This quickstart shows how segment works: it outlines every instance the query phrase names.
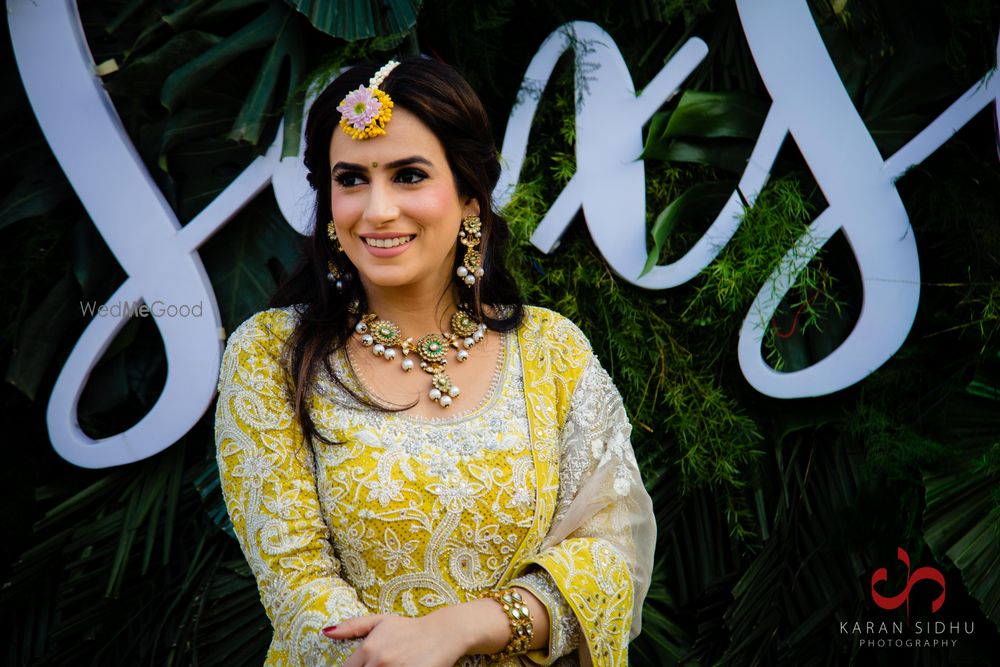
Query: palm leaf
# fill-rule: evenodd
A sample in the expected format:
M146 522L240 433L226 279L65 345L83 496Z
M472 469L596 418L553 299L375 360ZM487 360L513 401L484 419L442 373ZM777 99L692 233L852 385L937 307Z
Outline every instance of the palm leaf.
M169 111L177 110L182 102L194 91L202 87L215 75L241 55L272 44L278 38L289 19L289 12L278 4L272 4L264 13L223 41L218 43L174 71L167 77L162 89L160 97L162 103Z
M929 471L924 475L926 507L924 514L924 537L940 560L946 558L956 565L971 595L982 604L983 613L1000 625L1000 494L996 491L1000 485L1000 393L1000 384L993 384L985 379L988 371L996 372L1000 365L999 355L980 374L947 408L943 420L954 447L954 455L947 465Z
M70 199L73 193L61 171L53 163L43 162L28 170L26 174L0 203L0 230L11 224L30 218L50 213L56 206Z
M281 217L270 196L245 208L237 217L205 245L202 255L213 284L225 327L230 331L249 316L263 308L274 291L281 274L290 270L297 256L297 235Z
M835 656L849 650L849 644L816 646L816 637L832 632L838 614L857 607L864 598L859 582L860 566L846 551L845 539L849 532L849 521L861 481L860 461L842 446L819 440L812 428L800 428L776 445L776 457L761 469L762 519L767 525L764 546L745 567L740 578L732 590L733 602L725 614L726 625L731 631L731 641L721 661L745 661L749 663L831 664Z
M291 100L302 85L304 76L304 37L295 16L289 15L280 29L276 39L264 59L255 82L228 135L232 139L258 144L266 121L266 112L271 106L275 88L287 61L288 82L286 99ZM286 146L287 150L295 149L292 155L297 155L299 128L295 127L294 137L296 146ZM301 115L302 96L300 94L297 101L299 106L298 115Z
M62 336L83 317L78 309L79 299L79 289L72 275L68 273L53 285L50 291L24 322L19 333L18 341L6 372L6 379L33 400L43 379L53 364L62 343Z
M313 26L332 36L351 41L377 37L393 36L408 33L415 25L422 0L346 0L342 2L329 2L322 0L286 0L297 10L307 17Z

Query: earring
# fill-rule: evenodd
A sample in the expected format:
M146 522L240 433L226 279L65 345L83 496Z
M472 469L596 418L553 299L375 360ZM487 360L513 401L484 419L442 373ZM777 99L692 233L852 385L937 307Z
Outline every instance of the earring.
M327 235L331 242L334 243L338 252L343 252L343 248L337 236L335 225L334 221L331 219L327 226Z
M346 276L332 260L328 260L327 264L328 272L326 277L329 282L335 285L336 289L339 291L343 291L344 287L344 281Z
M482 254L474 248L480 243L482 235L481 228L481 219L477 216L468 216L462 220L462 227L459 233L459 242L467 248L462 264L457 268L456 273L464 282L468 286L473 286L477 278L481 278L484 274Z
M345 285L345 281L349 278L349 274L344 271L335 263L333 259L329 259L327 263L328 272L326 277L329 282L334 284L337 290L343 292ZM335 246L336 252L342 254L343 248L337 236L334 222L332 218L327 227L327 233L328 237Z

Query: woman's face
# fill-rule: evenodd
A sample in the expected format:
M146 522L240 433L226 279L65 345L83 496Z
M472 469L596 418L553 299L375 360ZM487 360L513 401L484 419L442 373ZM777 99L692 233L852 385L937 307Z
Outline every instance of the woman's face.
M366 290L385 288L425 288L440 294L450 280L461 219L480 213L477 200L460 196L442 146L434 134L415 115L397 106L383 136L361 140L352 139L337 127L330 143L331 185L331 211L341 245L358 272Z

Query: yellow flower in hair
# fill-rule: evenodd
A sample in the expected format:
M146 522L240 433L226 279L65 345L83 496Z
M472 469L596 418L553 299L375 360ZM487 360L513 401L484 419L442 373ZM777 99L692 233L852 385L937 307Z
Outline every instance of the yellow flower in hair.
M345 133L355 139L365 139L385 134L385 127L391 118L393 105L391 98L382 90L362 86L345 97L337 108L342 114L340 125Z
M336 109L342 113L340 124L343 131L354 139L366 139L385 134L385 128L391 118L393 103L388 94L377 88L399 62L391 61L381 69L370 79L368 87L363 85L348 94Z

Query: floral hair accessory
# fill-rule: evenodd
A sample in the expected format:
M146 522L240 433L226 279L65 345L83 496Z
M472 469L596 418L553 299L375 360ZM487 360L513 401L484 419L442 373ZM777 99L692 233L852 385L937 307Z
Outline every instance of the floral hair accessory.
M342 113L340 124L343 131L354 139L366 139L385 134L385 127L391 118L393 103L389 95L378 88L389 74L400 62L391 60L371 77L367 86L363 85L348 94L336 109Z

